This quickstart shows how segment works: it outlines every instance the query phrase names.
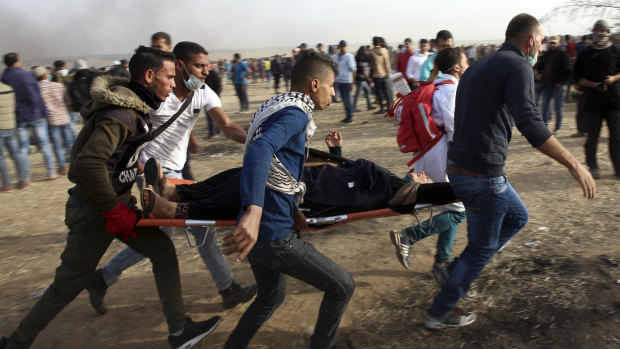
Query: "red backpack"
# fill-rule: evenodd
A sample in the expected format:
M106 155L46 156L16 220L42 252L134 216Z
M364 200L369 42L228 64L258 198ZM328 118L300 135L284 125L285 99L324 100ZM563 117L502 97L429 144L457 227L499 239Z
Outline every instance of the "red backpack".
M386 117L396 117L399 127L397 134L397 143L400 151L404 153L413 152L415 157L406 165L410 166L423 156L427 152L442 138L445 132L443 127L438 127L431 115L431 108L433 96L439 85L448 84L454 84L449 80L437 83L426 83L404 96L400 95L386 115Z

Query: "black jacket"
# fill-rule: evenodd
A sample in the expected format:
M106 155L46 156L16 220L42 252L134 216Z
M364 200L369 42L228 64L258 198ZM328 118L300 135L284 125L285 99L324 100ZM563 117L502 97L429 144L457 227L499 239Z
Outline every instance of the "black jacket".
M559 48L547 51L544 55L542 55L534 68L542 75L542 80L543 86L550 86L558 84L562 85L566 83L570 75L570 62L568 54Z

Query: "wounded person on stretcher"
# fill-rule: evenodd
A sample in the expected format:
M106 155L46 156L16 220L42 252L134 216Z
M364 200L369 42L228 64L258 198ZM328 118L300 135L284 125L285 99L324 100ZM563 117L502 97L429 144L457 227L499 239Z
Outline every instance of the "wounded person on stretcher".
M326 157L319 166L309 166L312 159L308 159L301 181L307 185L301 208L307 218L330 216L385 208L389 208L400 213L411 213L416 203L427 203L440 205L454 202L456 198L449 183L434 183L423 173L411 173L404 179L399 177L373 162L363 159L354 161L345 159L340 156L340 148L330 147L330 154L310 149L311 157L318 155ZM158 167L150 171L159 171L156 186L159 190L159 195L149 186L141 193L145 216L155 218L236 220L241 207L240 188L241 168L229 169L205 180L194 184L175 185L167 181ZM151 167L160 165L153 161Z

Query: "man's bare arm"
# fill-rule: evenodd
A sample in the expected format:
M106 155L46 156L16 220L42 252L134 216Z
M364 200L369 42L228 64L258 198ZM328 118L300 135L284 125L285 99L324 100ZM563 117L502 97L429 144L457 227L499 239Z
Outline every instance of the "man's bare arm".
M233 123L230 119L220 107L216 107L209 110L209 115L219 128L225 136L237 142L241 143L245 143L247 132L237 124Z
M574 178L580 185L583 191L583 195L589 200L593 200L596 189L596 184L591 174L557 139L553 134L548 140L537 148L540 151L551 158L568 168L569 171Z

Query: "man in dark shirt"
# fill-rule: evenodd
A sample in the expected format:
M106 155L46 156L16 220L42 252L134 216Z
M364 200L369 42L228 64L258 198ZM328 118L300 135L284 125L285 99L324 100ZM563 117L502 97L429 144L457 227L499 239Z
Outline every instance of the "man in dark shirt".
M506 31L506 41L498 51L473 63L460 79L456 97L454 138L448 152L447 171L454 192L462 201L466 209L468 236L468 245L458 258L453 261L448 268L450 275L439 294L435 297L432 307L425 313L425 325L430 328L459 327L469 325L475 321L475 314L458 310L454 307L495 253L527 224L528 212L518 195L508 182L504 170L508 147L515 124L531 145L568 168L571 174L581 186L585 197L593 199L595 191L595 183L588 171L559 142L544 125L535 103L533 94L534 80L532 65L541 49L542 30L538 21L529 14L520 14L512 19Z
M550 107L552 98L556 115L556 120L554 130L556 134L561 128L562 124L563 88L568 80L570 73L569 58L567 53L560 48L560 36L552 36L549 41L549 50L541 57L535 68L542 76L542 94L543 98L542 107L542 114L545 125L548 125L551 120L551 111Z
M606 120L609 131L609 150L616 177L620 178L620 49L617 45L613 45L610 40L610 28L604 20L598 20L593 29L593 43L582 51L579 55L575 67L575 81L584 89L581 102L584 114L584 130L588 135L585 145L586 162L594 178L600 178L600 173L596 157L598 140L602 124L602 119Z

